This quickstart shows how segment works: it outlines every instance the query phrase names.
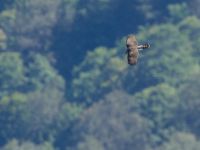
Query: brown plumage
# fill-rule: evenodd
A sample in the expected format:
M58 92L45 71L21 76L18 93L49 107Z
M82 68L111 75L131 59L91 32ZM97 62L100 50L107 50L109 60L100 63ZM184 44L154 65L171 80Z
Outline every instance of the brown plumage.
M127 52L127 56L128 64L133 65L134 65L138 62L137 61L139 55L139 52L137 46L138 48L138 44L135 36L133 35L129 35L127 38L126 42Z

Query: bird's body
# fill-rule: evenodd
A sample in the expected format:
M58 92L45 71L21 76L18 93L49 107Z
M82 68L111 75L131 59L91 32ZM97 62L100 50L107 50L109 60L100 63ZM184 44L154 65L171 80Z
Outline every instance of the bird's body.
M133 35L129 35L127 38L126 42L127 52L127 56L128 64L133 65L137 64L138 59L139 55L139 50L142 50L146 48L149 48L150 46L149 44L145 44L141 45L138 46L138 43L135 36Z

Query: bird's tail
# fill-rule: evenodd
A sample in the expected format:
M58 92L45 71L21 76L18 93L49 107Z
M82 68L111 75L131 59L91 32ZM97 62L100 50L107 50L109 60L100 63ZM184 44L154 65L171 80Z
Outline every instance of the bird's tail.
M138 49L145 49L150 48L150 44L148 43L146 43L144 44L140 45L139 44Z

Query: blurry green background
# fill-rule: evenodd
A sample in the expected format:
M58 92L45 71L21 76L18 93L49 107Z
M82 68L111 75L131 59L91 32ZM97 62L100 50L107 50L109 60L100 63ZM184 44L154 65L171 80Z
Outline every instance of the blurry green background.
M200 150L200 43L200 0L170 0L166 1L158 0L0 0L0 150ZM135 33L139 43L150 42L151 48L142 52L137 66L128 66L126 58L125 37L131 33Z

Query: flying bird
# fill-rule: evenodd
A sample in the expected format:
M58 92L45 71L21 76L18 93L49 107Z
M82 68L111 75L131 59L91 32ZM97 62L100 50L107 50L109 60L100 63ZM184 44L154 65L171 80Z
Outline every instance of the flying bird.
M141 51L142 50L150 47L150 44L146 43L147 44L138 45L138 43L135 36L131 34L132 35L128 35L126 40L126 44L127 50L126 49L127 56L127 60L129 65L133 65L137 64L138 59L139 55L139 51Z

